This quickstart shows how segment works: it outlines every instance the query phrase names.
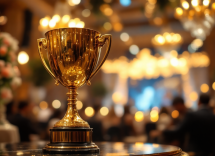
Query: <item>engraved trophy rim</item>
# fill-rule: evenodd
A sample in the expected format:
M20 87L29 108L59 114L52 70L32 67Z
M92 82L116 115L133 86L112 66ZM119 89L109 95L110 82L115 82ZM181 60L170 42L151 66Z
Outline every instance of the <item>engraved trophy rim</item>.
M100 32L93 29L88 28L84 28L72 27L66 27L62 28L58 28L49 30L50 31L45 32L45 37L49 32L53 31L65 29L81 29L84 30L82 29L93 31L101 35L101 33Z

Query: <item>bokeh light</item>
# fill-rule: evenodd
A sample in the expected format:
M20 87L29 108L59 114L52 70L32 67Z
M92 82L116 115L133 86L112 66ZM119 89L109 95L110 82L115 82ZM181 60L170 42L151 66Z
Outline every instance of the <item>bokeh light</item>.
M94 115L94 109L91 107L87 107L85 110L85 112L86 116L91 117Z
M84 104L80 101L77 101L76 104L78 110L82 109L83 105Z
M103 26L104 26L105 29L109 31L110 30L112 29L112 24L108 22L105 22Z
M112 99L115 104L116 104L121 102L123 97L121 93L117 92L115 92L114 94L113 92Z
M189 96L192 101L196 101L198 98L198 94L197 93L193 91L194 92L191 92Z
M89 17L91 13L92 12L88 9L84 9L82 12L82 16L87 17Z
M131 45L129 48L130 53L134 55L138 54L139 51L139 47L136 45Z
M179 114L180 113L176 110L174 110L174 112L173 110L171 114L172 118L178 118Z
M125 42L129 40L129 37L128 33L123 32L122 34L121 32L120 39Z
M159 115L157 110L152 110L150 113L150 120L153 122L157 122L159 118Z
M209 90L209 86L206 84L202 84L200 88L201 92L203 93L207 93Z
M135 113L135 121L137 122L141 122L142 120L143 122L144 116L143 112L139 111Z
M215 89L215 82L213 82L212 87L214 91Z
M42 103L41 101L39 105L40 109L44 110L48 108L48 103L46 101L42 101Z
M29 57L27 53L23 51L21 51L18 55L18 62L21 64L25 64L29 61Z
M58 109L61 107L61 102L58 100L54 100L52 103L53 108Z
M108 115L109 111L110 110L106 107L102 107L100 110L101 115L104 116Z

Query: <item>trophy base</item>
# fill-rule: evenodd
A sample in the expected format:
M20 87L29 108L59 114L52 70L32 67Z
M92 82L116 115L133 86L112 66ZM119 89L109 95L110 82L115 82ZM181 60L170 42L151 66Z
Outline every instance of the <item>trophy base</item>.
M43 149L43 153L50 154L97 154L99 153L99 149L97 145L96 144L92 142L92 128L73 128L61 127L58 127L50 129L50 143L47 144Z

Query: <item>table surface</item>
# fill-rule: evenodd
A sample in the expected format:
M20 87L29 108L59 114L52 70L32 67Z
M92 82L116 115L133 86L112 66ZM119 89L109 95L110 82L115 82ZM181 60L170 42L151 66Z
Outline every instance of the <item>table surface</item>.
M100 153L99 156L109 156L118 155L116 156L123 155L136 155L151 156L158 155L155 153L167 153L164 155L168 155L171 156L171 152L180 150L180 148L174 146L164 145L152 144L136 142L137 143L132 143L112 142L96 142L100 149ZM7 144L1 143L0 146L0 156L46 156L42 153L42 149L46 144L47 142L31 142L27 143ZM184 153L180 156L188 156L188 155ZM60 156L60 153L55 155ZM66 155L61 155L64 156Z

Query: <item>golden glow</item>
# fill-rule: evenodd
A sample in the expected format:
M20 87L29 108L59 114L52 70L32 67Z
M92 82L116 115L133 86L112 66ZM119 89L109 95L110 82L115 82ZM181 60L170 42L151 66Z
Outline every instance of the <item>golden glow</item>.
M174 110L174 112L173 110L171 114L172 118L178 118L179 114L180 113L176 110Z
M84 28L85 24L85 23L78 18L74 18L76 19L71 19L69 22L68 27L73 27Z
M101 115L104 116L108 115L109 111L110 110L106 107L102 107L100 110Z
M92 12L88 9L84 9L82 12L82 16L87 17L89 17L91 13Z
M56 23L53 19L49 21L49 26L50 28L54 28L56 25Z
M135 121L137 122L141 122L142 120L143 122L144 116L143 112L139 111L135 113Z
M215 82L213 82L212 87L214 91L215 89Z
M108 22L105 22L103 26L104 26L105 29L109 31L110 30L112 29L112 24Z
M177 9L176 7L176 11L177 15L183 15L183 11L182 8L178 7Z
M46 101L42 101L41 103L40 101L39 107L43 110L47 109L48 107L48 103Z
M159 34L155 36L152 40L152 42L155 46L168 45L173 44L171 45L175 44L178 44L182 42L182 38L180 34L171 33L165 32L163 35Z
M78 110L82 109L83 105L84 104L80 101L77 101L76 104Z
M201 92L206 93L209 91L209 86L206 84L202 84L200 88Z
M91 117L94 115L94 109L91 107L87 107L85 110L85 112L86 116Z
M199 4L198 0L192 0L191 3L193 6L193 7L197 7Z
M52 18L56 23L60 21L61 17L57 14L55 14Z
M177 67L179 63L177 58L171 58L170 62L172 66Z
M128 33L123 32L122 34L121 32L120 39L125 42L129 40L129 37Z
M70 15L64 15L62 18L62 22L64 23L68 23L70 19Z
M192 101L196 101L198 98L198 94L195 92L191 92L189 96Z
M152 110L150 113L150 120L153 122L157 122L159 118L159 115L157 110Z
M123 27L121 23L120 22L116 22L115 24L114 22L113 29L116 31L121 31Z
M187 10L188 8L189 10L189 3L187 1L183 1L182 4L183 8Z
M188 72L190 68L203 67L208 67L210 63L210 60L206 53L200 53L202 52L194 53L188 53L187 51L177 55L176 51L173 51L170 53L174 55L170 58L166 58L162 56L155 56L151 54L149 49L142 49L137 53L135 52L136 56L133 60L129 60L123 56L123 60L121 57L117 59L113 60L107 60L104 64L102 68L102 70L106 73L110 73L123 74L130 78L134 80L147 79L156 78L160 76L166 77L170 77L174 74L179 74L183 75L187 73Z
M116 92L114 94L113 92L112 99L115 104L116 102L116 104L121 102L123 97L121 94L122 93Z
M210 0L203 0L203 4L204 6L208 6L210 2Z
M215 11L215 2L213 3L212 4L212 9L214 9Z
M110 5L106 4L104 4L100 6L100 10L107 16L111 16L113 14L113 10L111 9Z
M61 107L61 102L58 100L54 100L52 103L53 108L58 109Z
M153 20L156 25L160 25L164 22L163 21L160 17L155 17L154 20Z
M42 18L40 21L40 23L43 27L47 27L49 23L49 21L47 17L46 18Z
M21 51L18 55L18 60L19 64L25 64L29 61L29 57L27 53L23 51Z
M178 56L178 52L175 50L173 50L170 52L171 56L176 57Z

